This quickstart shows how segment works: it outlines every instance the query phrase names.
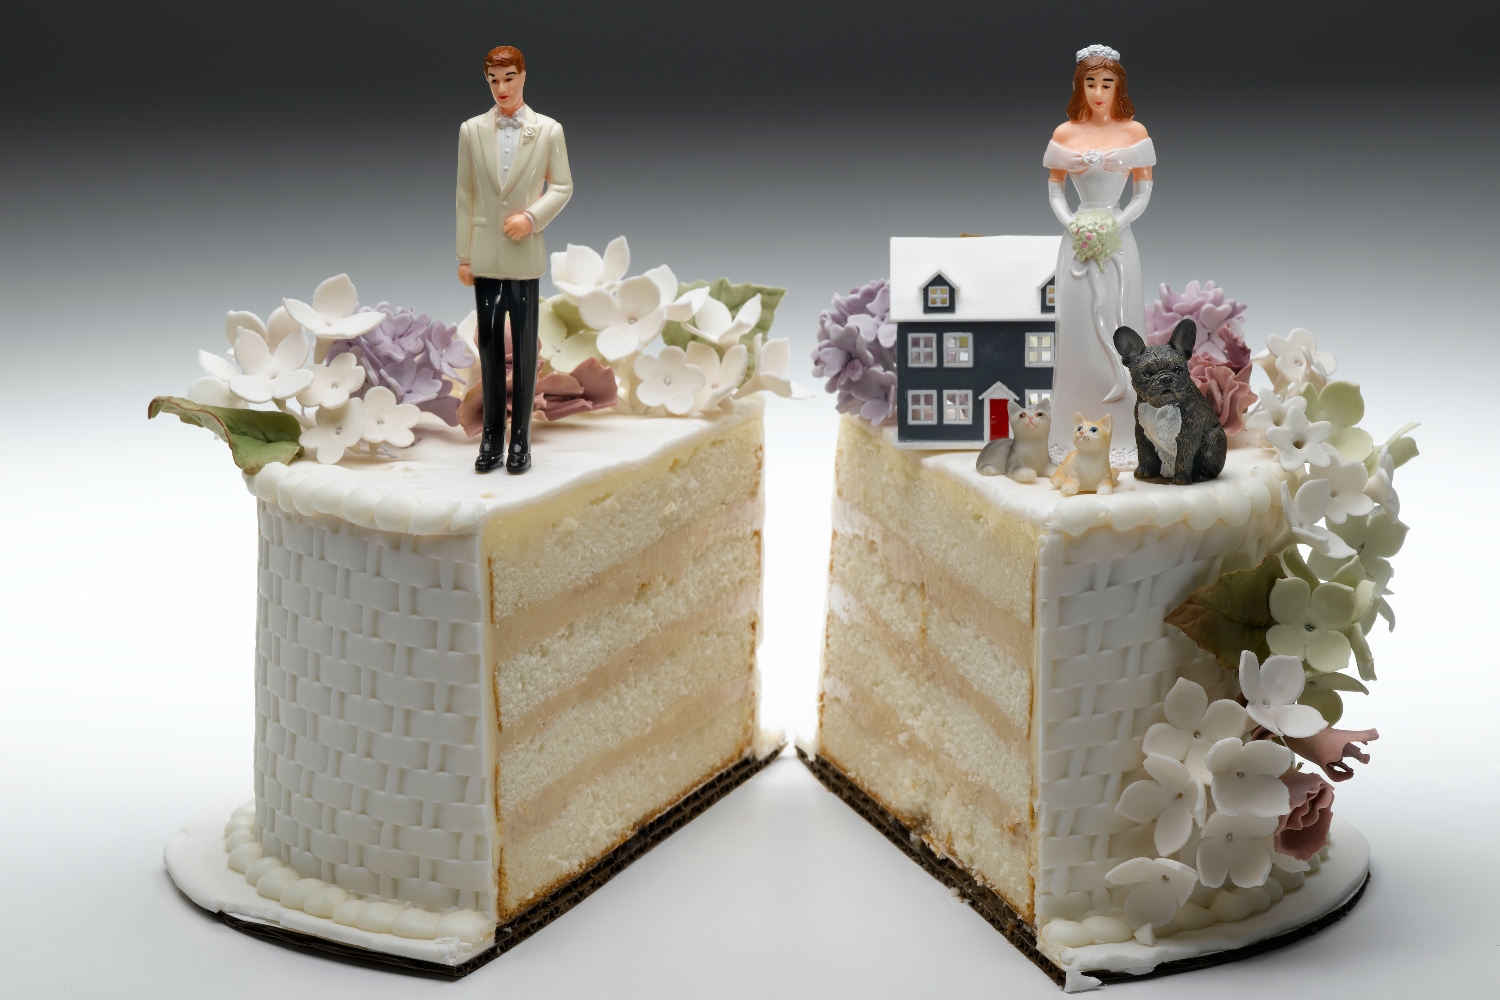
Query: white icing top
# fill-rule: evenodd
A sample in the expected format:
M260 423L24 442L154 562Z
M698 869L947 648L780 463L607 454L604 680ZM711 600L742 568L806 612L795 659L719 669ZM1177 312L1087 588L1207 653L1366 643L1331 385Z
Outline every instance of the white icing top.
M1258 446L1230 447L1222 475L1212 481L1184 486L1148 483L1122 472L1114 492L1107 495L1082 494L1066 498L1043 477L1030 484L1021 484L1005 476L983 476L976 470L974 451L924 452L918 460L929 468L945 474L1004 512L1027 519L1037 525L1075 535L1107 523L1120 532L1148 523L1164 528L1184 520L1197 531L1221 520L1234 527L1245 523L1250 516L1280 505L1280 483L1295 478L1282 470L1274 453ZM883 432L894 442L894 429L888 428Z
M290 512L332 514L358 525L414 534L476 534L491 516L532 507L624 469L637 468L700 439L761 415L763 402L754 398L736 401L733 413L722 411L694 418L641 417L608 412L576 415L562 422L533 424L534 465L528 473L516 476L500 470L478 475L472 468L478 445L456 428L428 434L395 460L349 458L337 465L325 465L307 457L286 465L274 462L244 481L253 494Z

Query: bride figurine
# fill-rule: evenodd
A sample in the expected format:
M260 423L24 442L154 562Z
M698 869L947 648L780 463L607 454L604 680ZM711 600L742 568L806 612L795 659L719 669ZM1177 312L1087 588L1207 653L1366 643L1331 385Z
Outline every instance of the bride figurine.
M1133 427L1135 395L1112 340L1117 326L1145 330L1142 276L1131 224L1143 214L1151 196L1154 147L1145 127L1136 121L1119 52L1100 44L1078 51L1072 95L1067 108L1068 120L1055 130L1044 155L1051 209L1066 229L1060 247L1056 275L1056 337L1052 412L1081 412L1092 421L1111 415L1116 426ZM1055 421L1048 449L1056 462L1071 448L1071 423ZM1127 468L1135 466L1134 434L1124 434L1121 445L1112 449L1112 465ZM1070 175L1080 200L1077 213L1069 210L1064 183ZM1123 210L1118 204L1128 172L1134 182L1132 198Z

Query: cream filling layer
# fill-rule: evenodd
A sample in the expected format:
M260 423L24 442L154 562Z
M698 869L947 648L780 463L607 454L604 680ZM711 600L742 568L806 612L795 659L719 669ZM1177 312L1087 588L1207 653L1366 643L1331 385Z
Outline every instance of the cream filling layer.
M556 820L577 792L607 773L648 752L657 745L683 736L717 715L731 704L754 695L753 676L748 672L722 681L697 696L679 700L642 732L610 748L592 755L536 794L515 814L506 817L504 834L507 841L520 841L529 838Z
M974 711L999 740L1024 750L1029 739L1029 732L1004 713L994 701L980 692L959 669L931 645L914 643L900 636L880 618L866 610L855 597L836 582L829 587L829 609L850 625L871 631L877 640L901 666L927 682L945 689Z
M550 696L519 719L501 730L496 741L497 753L501 754L515 747L538 739L553 722L571 707L590 701L609 689L628 680L640 670L658 663L670 653L720 620L743 618L757 609L759 594L758 581L753 581L686 616L669 623L639 642L600 662L579 682Z
M889 747L898 749L933 776L938 785L959 791L968 801L975 803L995 827L1024 842L1030 821L1030 807L1006 802L993 787L968 775L946 755L934 749L901 720L897 712L868 692L856 689L836 676L824 674L823 696L834 700L867 734ZM828 756L847 773L857 776L859 767L838 761L835 748L824 748ZM903 817L904 820L921 821L921 817Z
M702 518L653 543L631 559L595 575L583 583L492 622L490 652L493 663L501 663L558 632L561 627L633 598L643 584L658 578L676 580L700 550L724 536L758 530L763 518L763 502L758 494L726 506L709 517Z
M903 538L843 499L835 500L833 519L834 531L855 534L875 543L888 570L894 578L921 586L931 604L941 607L952 617L970 622L996 646L1015 655L1024 662L1029 662L1034 648L1033 624L1000 607L984 595L979 588L929 559ZM1034 574L1027 587L1034 593Z

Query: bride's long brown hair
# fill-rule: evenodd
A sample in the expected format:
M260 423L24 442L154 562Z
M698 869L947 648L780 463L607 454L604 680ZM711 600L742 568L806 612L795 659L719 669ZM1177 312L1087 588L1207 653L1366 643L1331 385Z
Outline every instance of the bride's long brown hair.
M1080 123L1088 121L1090 114L1084 90L1085 77L1099 70L1105 71L1115 76L1114 101L1111 117L1121 121L1134 119L1135 110L1128 93L1126 73L1119 62L1104 56L1090 56L1078 62L1074 75L1072 96L1067 106L1067 116L1070 121Z

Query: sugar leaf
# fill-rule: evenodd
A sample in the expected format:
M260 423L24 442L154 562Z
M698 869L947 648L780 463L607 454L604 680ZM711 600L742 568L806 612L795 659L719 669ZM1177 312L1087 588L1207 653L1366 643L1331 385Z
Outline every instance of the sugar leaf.
M299 440L302 429L296 417L284 412L220 407L196 403L184 398L169 396L153 398L148 407L148 420L163 412L178 416L183 422L209 429L228 444L235 464L248 475L258 473L264 466L273 462L289 463L303 452Z
M1201 648L1214 655L1223 669L1238 669L1241 652L1249 649L1262 661L1271 654L1265 635L1275 622L1271 615L1269 603L1272 586L1285 575L1280 558L1274 553L1269 555L1255 568L1228 573L1194 592L1165 618L1166 623L1179 628Z

